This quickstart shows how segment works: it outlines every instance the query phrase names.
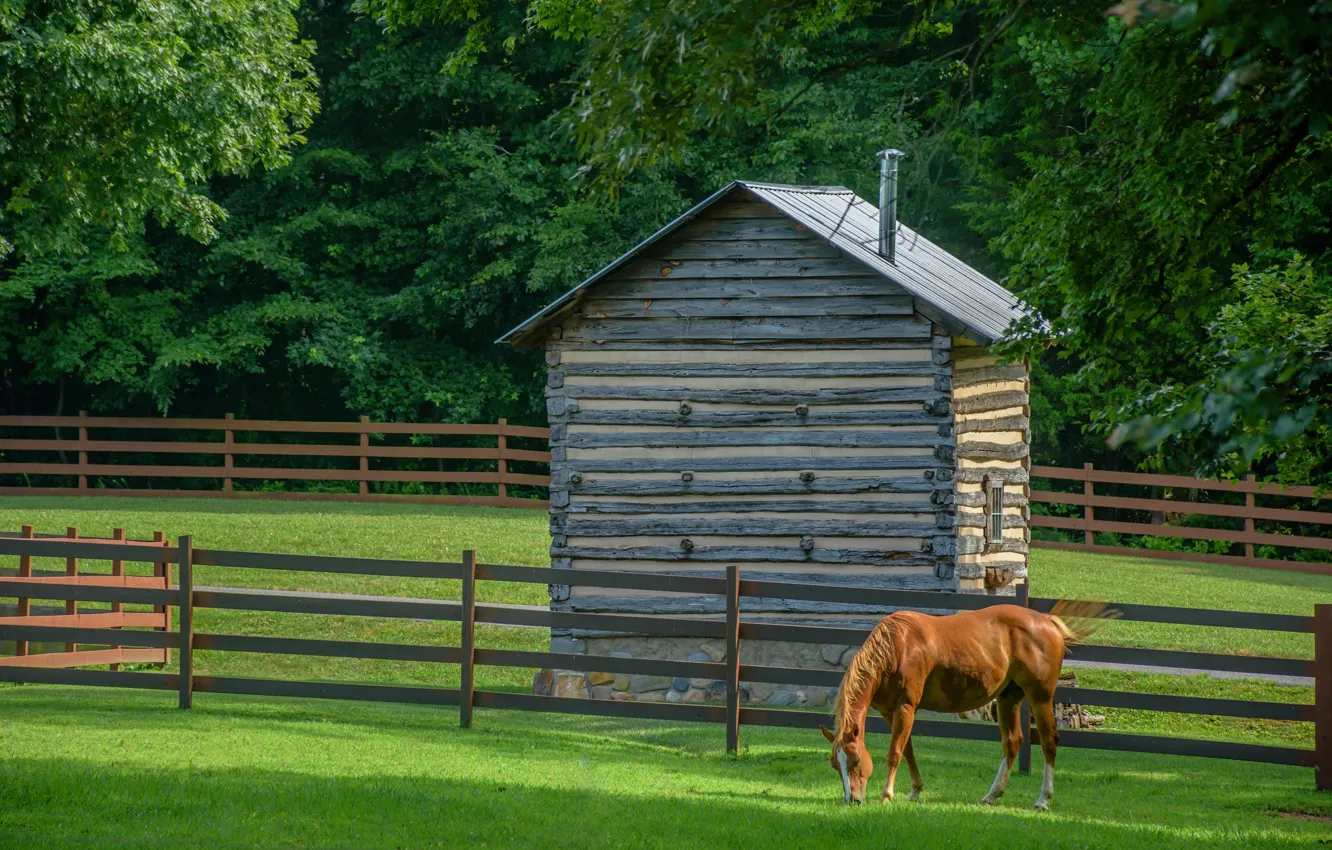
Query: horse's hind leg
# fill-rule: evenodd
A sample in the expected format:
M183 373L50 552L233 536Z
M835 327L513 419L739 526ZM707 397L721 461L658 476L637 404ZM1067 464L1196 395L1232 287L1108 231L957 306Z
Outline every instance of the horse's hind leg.
M1035 810L1046 811L1053 796L1053 772L1057 749L1058 733L1053 714L1053 699L1047 696L1040 704L1033 704L1033 715L1041 743L1044 759L1044 769L1040 793L1034 805Z
M911 739L908 738L905 745L904 754L907 763L911 778L911 794L909 800L912 802L919 802L921 793L923 790L923 780L917 766L915 758Z
M988 793L980 802L992 805L1005 793L1012 767L1019 751L1022 739L1019 716L1019 708L1024 694L1018 686L1012 684L998 696L996 710L1001 737L1002 757L995 779Z

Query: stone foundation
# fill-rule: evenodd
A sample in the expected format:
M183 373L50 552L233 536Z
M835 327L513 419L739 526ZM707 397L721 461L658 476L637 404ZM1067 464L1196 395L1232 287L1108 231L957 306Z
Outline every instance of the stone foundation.
M561 696L650 702L723 703L727 700L724 680L556 670L538 672L533 691ZM619 657L720 663L725 660L725 644L721 641L692 638L631 636L577 639L562 637L552 638L552 651ZM858 647L836 644L809 644L773 641L742 641L740 655L740 664L843 671ZM836 688L741 681L741 702L780 706L828 706L835 698Z

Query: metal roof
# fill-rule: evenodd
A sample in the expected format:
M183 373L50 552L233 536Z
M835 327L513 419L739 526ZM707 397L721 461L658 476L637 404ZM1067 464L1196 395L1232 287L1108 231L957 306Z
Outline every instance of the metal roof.
M1034 313L1013 294L930 241L900 224L894 263L877 253L879 209L844 187L809 187L736 181L713 194L497 340L515 344L572 303L582 291L599 282L692 219L735 188L745 188L849 256L893 282L924 303L920 311L950 327L950 331L987 344L999 338L1013 321Z

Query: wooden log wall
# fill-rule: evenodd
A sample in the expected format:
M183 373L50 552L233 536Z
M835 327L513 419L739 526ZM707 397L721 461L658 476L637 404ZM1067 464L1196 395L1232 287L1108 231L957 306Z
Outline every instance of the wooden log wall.
M1013 580L1026 576L1029 543L1030 445L1029 371L1024 364L999 365L998 359L967 339L953 339L952 404L955 414L957 470L953 497L956 510L956 571L960 589L997 589L1010 586ZM1003 543L987 545L985 537L987 499L983 484L986 477L1000 477L1005 481Z
M727 564L738 564L746 574L788 580L818 579L880 587L953 588L953 437L949 404L951 336L916 312L911 295L835 250L766 204L725 200L589 292L547 328L548 406L550 425L552 566L722 575ZM556 590L556 603L574 610L665 612L686 600L574 588ZM797 606L804 613L856 611L854 604L806 602Z

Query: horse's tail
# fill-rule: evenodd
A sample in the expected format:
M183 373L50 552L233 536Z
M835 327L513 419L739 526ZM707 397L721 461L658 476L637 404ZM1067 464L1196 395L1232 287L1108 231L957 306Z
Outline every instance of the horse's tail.
M1092 601L1065 600L1061 599L1051 608L1050 619L1068 645L1080 643L1094 633L1106 620L1118 618L1121 612L1110 608L1104 603Z

